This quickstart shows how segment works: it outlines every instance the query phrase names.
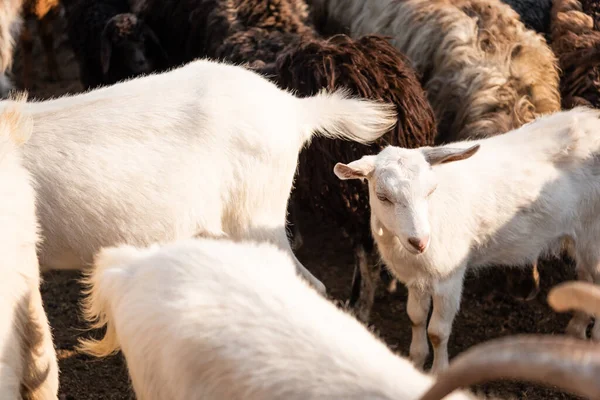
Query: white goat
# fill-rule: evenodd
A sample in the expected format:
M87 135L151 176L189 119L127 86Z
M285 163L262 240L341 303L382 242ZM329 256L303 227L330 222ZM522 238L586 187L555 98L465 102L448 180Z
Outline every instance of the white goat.
M299 99L259 75L241 67L204 60L199 60L168 72L138 78L82 94L28 105L35 122L34 135L24 149L25 164L39 184L38 214L45 239L40 250L41 268L77 269L92 261L93 255L102 247L124 243L142 246L196 235L267 240L292 253L285 231L286 207L300 150L318 130L327 137L371 141L388 131L395 123L394 106L357 99L348 99L340 92ZM324 293L325 287L296 261L301 273Z
M419 398L431 385L433 380L413 367L409 361L396 356L358 321L319 295L294 274L294 261L287 254L267 243L258 244L215 239L186 239L175 243L143 249L126 246L102 249L96 257L96 266L85 281L90 289L84 303L86 316L97 327L107 325L106 335L99 341L82 341L81 350L96 356L106 356L121 348L126 359L136 396L141 400L162 399L238 399L257 400L284 399L288 400L379 399L399 400ZM452 399L470 399L467 394L458 394Z
M105 356L122 348L137 396L139 400L167 399L328 400L400 400L417 399L432 387L433 378L418 371L407 359L396 356L359 322L316 293L294 274L294 260L271 244L209 239L186 239L175 243L143 249L126 246L101 250L96 257L96 266L86 280L88 297L84 301L86 317L97 327L107 326L105 337L99 341L83 340L80 349L95 356ZM480 356L459 365L457 379L446 379L434 389L445 390L445 394L473 379L473 367L489 372L483 376L491 380L509 371L512 377L560 386L577 393L588 393L599 385L589 379L590 373L598 371L598 362L586 363L576 351L565 354L564 338L553 338L561 347L562 358L556 359L555 350L530 344L525 352L517 346L521 339L517 338L494 348L492 357L487 353L490 365L499 365L498 370L486 368L486 359ZM475 400L473 396L459 391L446 400ZM530 357L541 352L547 357ZM550 357L554 357L551 362L539 362ZM556 376L548 371L560 371Z
M57 398L58 386L58 367L50 329L42 303L40 291L40 276L36 248L38 241L38 228L35 212L35 194L29 174L21 165L20 145L28 140L32 130L32 120L19 111L26 99L19 99L15 101L10 101L0 116L0 281L0 399L35 399L44 400Z
M345 165L338 163L333 170L340 179L368 179L370 197L372 230L382 257L394 275L409 288L407 310L413 325L410 355L416 365L422 366L429 352L427 332L434 348L433 372L445 369L448 363L447 346L454 318L459 309L464 276L467 268L477 268L496 264L519 265L530 263L546 253L559 251L563 241L577 261L579 278L600 284L600 222L598 218L600 193L600 111L582 108L549 115L501 136L475 141L465 141L439 147L424 147L411 150L389 146L376 156L368 156ZM584 338L590 319L587 314L577 313L566 328L570 334ZM600 340L600 323L596 323L592 333L594 340ZM433 296L433 313L427 329L426 324L431 302Z

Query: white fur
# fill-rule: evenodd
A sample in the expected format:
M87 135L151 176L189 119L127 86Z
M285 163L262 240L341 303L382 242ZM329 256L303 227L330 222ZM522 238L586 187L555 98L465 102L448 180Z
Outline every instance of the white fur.
M135 392L139 400L169 399L290 400L378 399L401 400L418 398L432 385L432 379L414 368L408 360L396 356L355 319L319 295L294 275L294 261L285 253L271 245L210 239L188 239L163 246L142 249L126 246L101 250L96 258L96 266L87 281L90 288L85 302L87 318L98 327L107 324L107 335L100 341L84 342L83 349L97 356L105 356L120 348L125 356ZM457 393L449 399L471 399L465 393Z
M546 253L557 253L564 241L577 261L580 278L600 284L600 160L600 111L578 108L541 118L505 135L482 140L461 142L435 148L408 149L389 147L376 156L365 157L347 165L337 164L334 170L340 179L366 178L369 182L372 230L383 259L394 275L409 288L407 310L414 326L410 354L417 365L421 366L428 354L426 323L432 297L434 310L427 330L435 351L433 371L445 369L448 363L447 344L454 318L459 308L465 269L497 265L526 265ZM576 314L567 329L573 335L584 337L590 316ZM421 239L429 243L423 254L416 251L408 242L409 236ZM459 158L471 147L474 155L463 155L464 160L452 162L444 157L453 155ZM600 341L600 324L595 325L592 337Z
M45 240L41 247L40 262L43 268L78 269L92 261L93 254L102 247L124 243L142 245L198 235L271 241L291 253L285 230L286 208L299 152L317 130L330 137L370 141L385 133L395 122L393 109L389 106L364 100L347 98L340 92L300 99L278 88L260 75L240 67L204 60L199 60L168 72L138 78L82 94L28 105L36 124L33 137L24 150L25 164L39 183L39 218ZM301 272L323 292L324 286L298 263Z
M40 277L36 249L38 241L38 229L35 212L35 193L28 173L21 165L20 146L31 134L31 119L21 114L18 108L20 104L11 101L0 116L0 381L0 399L20 399L22 394L25 398L43 400L57 398L58 384L58 368L49 325L44 311L39 287Z

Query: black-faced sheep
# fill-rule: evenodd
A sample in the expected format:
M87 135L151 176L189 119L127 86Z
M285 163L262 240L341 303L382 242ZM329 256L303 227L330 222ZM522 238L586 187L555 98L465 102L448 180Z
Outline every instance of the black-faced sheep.
M409 147L432 144L435 134L435 119L424 92L406 59L385 38L372 36L354 40L346 36L338 36L327 41L320 39L309 23L304 0L282 0L266 3L258 0L232 1L219 0L161 2L149 0L133 5L156 30L178 35L189 29L197 30L187 47L196 49L179 61L185 62L197 57L209 56L235 63L243 63L268 77L283 88L292 90L301 97L313 95L323 88L348 88L353 95L374 99L382 99L396 105L399 121L395 129L371 146L332 140L315 139L310 146L301 153L297 178L290 205L293 218L298 209L306 208L342 230L352 243L356 258L355 277L350 304L356 306L358 317L365 322L368 318L380 269L368 222L369 208L366 187L359 183L339 182L331 172L337 157L348 160L353 157L376 153L384 146L391 143ZM191 10L193 2L198 11L191 12L189 20L175 21L170 18L176 11ZM161 37L162 41L173 40L173 36ZM298 219L292 218L293 226L298 227ZM300 231L296 228L296 240Z
M72 0L65 3L68 20L68 35L80 67L80 79L83 85L87 89L114 83L128 78L158 70L163 70L168 64L166 54L154 32L143 21L130 11L129 6L126 0Z
M215 57L217 50L225 39L238 32L256 28L297 35L312 34L313 30L308 24L308 10L304 0L276 0L272 1L250 0L129 0L132 9L142 17L157 34L162 43L169 43L167 50L174 65L185 63L199 56Z
M53 23L60 10L60 0L25 0L23 3L23 11L24 23L21 31L20 40L23 64L22 81L24 89L31 89L32 69L32 64L33 36L28 24L29 20L34 19L37 23L37 28L41 41L45 56L48 74L48 78L53 81L60 79L59 69L54 49L54 32Z
M562 71L560 90L561 89L563 108L570 108L581 105L600 107L600 31L598 27L598 20L600 16L600 4L592 1L564 0L554 0L552 16L552 46L559 59L559 64Z

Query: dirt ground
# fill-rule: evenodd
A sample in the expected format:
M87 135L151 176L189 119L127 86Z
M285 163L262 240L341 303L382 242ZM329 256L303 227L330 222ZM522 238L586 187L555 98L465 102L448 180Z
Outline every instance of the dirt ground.
M545 300L548 288L565 279L574 279L573 269L560 262L543 263L540 269L542 292L531 302L519 302L510 297L502 286L497 290L491 289L502 280L498 272L487 272L469 278L462 302L462 309L456 320L450 345L451 357L475 344L497 337L520 333L562 333L568 321L569 315L556 315L548 307ZM60 360L61 380L61 399L134 399L128 380L125 362L120 354L100 361L73 352L78 336L89 335L78 311L80 287L77 282L79 274L71 272L53 272L44 275L43 294L46 309L53 329L56 346ZM304 237L305 243L298 255L303 264L323 281L334 298L345 300L349 295L352 272L353 256L341 234L306 215L308 221ZM406 291L399 285L398 291L392 295L380 287L372 318L373 329L397 352L407 356L410 340L410 324L405 311ZM57 38L56 43L62 78L59 82L48 82L43 56L38 39L34 49L35 70L34 86L30 92L31 97L42 99L80 91L77 66L64 33L64 21L60 20L56 23ZM477 391L498 397L534 400L576 399L559 392L523 383L504 382L476 387ZM17 51L14 71L16 83L20 84L20 59Z

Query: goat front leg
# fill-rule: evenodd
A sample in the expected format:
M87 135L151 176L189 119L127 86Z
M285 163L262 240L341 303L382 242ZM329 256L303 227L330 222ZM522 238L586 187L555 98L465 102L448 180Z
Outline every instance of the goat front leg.
M425 362L429 354L429 347L427 339L427 320L431 305L431 294L414 287L408 287L407 313L411 321L412 329L412 336L409 355L411 360L416 367L422 369Z
M464 277L464 268L445 280L437 283L434 289L433 300L433 313L428 328L428 335L434 351L434 358L431 372L435 374L447 369L449 360L448 353L448 342L451 334L453 322L460 307Z

